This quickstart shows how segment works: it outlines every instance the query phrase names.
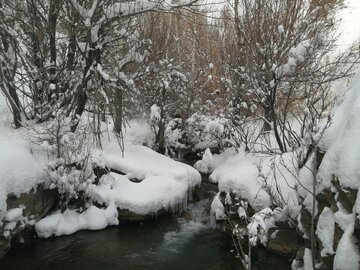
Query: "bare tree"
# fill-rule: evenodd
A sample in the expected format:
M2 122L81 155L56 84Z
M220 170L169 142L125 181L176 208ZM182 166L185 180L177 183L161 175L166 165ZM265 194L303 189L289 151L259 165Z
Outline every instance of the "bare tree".
M307 1L303 0L289 1L275 1L263 0L259 1L247 0L236 0L232 6L234 27L236 32L238 54L232 70L236 76L237 82L233 102L234 108L243 108L242 103L264 122L263 132L272 130L276 139L278 150L283 153L300 146L304 127L311 124L315 119L308 116L317 114L316 119L320 119L333 103L329 93L330 87L329 83L349 75L354 65L348 62L348 52L344 53L337 57L330 54L335 50L336 37L334 33L336 24L335 15L342 1ZM302 127L299 132L289 121L297 121ZM238 113L240 109L235 109L232 113Z

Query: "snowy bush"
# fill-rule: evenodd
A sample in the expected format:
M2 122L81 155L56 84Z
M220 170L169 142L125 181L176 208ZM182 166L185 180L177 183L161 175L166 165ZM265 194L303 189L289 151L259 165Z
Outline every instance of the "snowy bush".
M60 110L53 119L44 123L32 127L32 133L36 135L36 140L47 153L47 172L51 181L50 188L56 188L61 195L64 206L72 199L78 199L80 193L85 191L87 186L94 181L94 174L89 159L91 152L91 145L93 141L86 124L80 124L76 133L70 131L71 118L66 117Z
M187 139L189 145L196 149L205 149L210 147L219 146L222 148L225 140L225 128L226 120L222 118L217 118L199 114L194 114L186 121L185 128L185 132Z

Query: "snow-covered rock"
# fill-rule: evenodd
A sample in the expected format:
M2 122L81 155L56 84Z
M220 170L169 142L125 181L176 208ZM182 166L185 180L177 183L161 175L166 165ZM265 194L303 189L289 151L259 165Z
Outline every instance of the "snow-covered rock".
M125 144L125 152L122 152L118 144L113 141L104 145L103 150L95 150L92 160L95 166L105 166L110 169L115 170L124 174L112 173L106 174L101 177L98 184L90 184L86 191L93 201L106 205L106 209L101 209L92 205L82 212L75 210L67 210L62 213L55 213L46 217L36 224L36 230L39 236L44 237L48 237L52 235L70 234L83 229L95 230L105 228L106 226L118 224L118 210L125 210L138 215L153 215L162 210L170 210L175 211L181 209L187 202L188 196L193 188L201 183L201 177L198 171L188 165L175 161L152 150L144 146Z

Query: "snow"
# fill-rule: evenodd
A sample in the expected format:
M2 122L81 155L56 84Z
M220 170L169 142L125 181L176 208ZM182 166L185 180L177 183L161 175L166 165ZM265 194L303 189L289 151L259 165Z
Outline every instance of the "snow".
M265 191L264 186L266 186L268 193L271 189L272 197L279 206L283 204L294 206L298 204L297 195L294 189L297 183L296 174L297 176L297 169L295 166L294 159L297 153L288 153L281 155L270 156L261 154L257 154L245 153L243 149L238 149L239 153L229 157L219 164L210 176L210 181L217 183L220 191L230 192L232 191L238 194L242 199L246 199L257 210L270 206L271 202L269 194Z
M217 168L214 171L210 176L209 180L214 183L218 183L219 191L231 192L232 191L237 192L242 199L247 199L253 207L258 207L262 208L268 206L270 202L270 198L266 192L262 190L261 185L258 181L258 171L257 167L248 160L244 159L242 155L237 155L229 159Z
M321 145L322 149L327 151L319 169L318 179L321 183L323 188L330 187L332 175L336 175L342 187L349 187L355 189L359 189L360 170L358 170L358 165L360 162L360 144L357 143L360 133L360 77L354 81L345 95L344 101L341 104L335 111L331 125L325 132Z
M187 199L188 185L184 182L177 181L170 176L162 175L149 175L144 180L139 183L132 182L125 176L112 173L111 174L103 176L98 186L93 185L93 198L97 199L100 203L114 203L119 208L129 210L134 213L142 215L155 214L162 209L168 210L171 209L176 209L179 205L186 204Z
M101 209L93 205L81 213L75 210L67 210L63 213L55 213L44 218L36 224L36 230L39 236L46 238L55 235L71 234L79 230L87 229L92 230L102 229L110 225L116 225L118 222L118 215L117 208L129 210L136 214L146 215L155 214L162 209L175 211L187 204L187 197L192 188L201 183L201 175L193 168L185 164L177 162L146 147L137 145L125 144L124 156L120 148L113 140L106 145L105 143L102 151L98 149L94 153L92 160L95 165L105 165L109 168L115 169L127 175L122 175L115 173L106 174L100 180L98 185L90 184L85 192L95 201L107 205L107 209ZM131 181L134 178L142 181L138 183Z
M199 172L204 173L211 173L215 170L214 169L218 167L223 163L229 158L235 155L236 155L236 151L234 149L230 148L225 149L223 153L217 154L212 154L210 149L208 148L207 148L204 153L202 159L197 161L194 165L194 169L195 167Z
M46 179L43 169L43 167L39 160L34 157L30 144L17 133L6 126L10 122L9 117L9 112L4 98L0 94L0 116L4 117L0 121L0 202L0 223L7 208L6 201L8 195L11 194L18 196L22 193L28 192L38 184L44 182Z
M175 161L152 150L144 146L126 143L123 154L116 140L113 138L109 141L103 143L103 150L97 149L93 154L92 160L94 164L107 167L118 171L126 175L122 175L115 173L111 173L103 176L100 180L98 185L91 184L87 191L93 200L106 205L112 205L116 208L128 210L136 214L145 215L150 215L155 214L162 209L175 211L181 209L187 203L188 195L195 186L200 185L201 181L201 176L195 169L188 165ZM41 233L46 230L55 231L57 235L64 233L68 234L84 228L91 229L92 225L86 227L85 224L73 227L68 232L67 230L46 228L48 226L53 227L52 223L45 223L41 228ZM72 215L69 216L71 221Z
M194 169L195 167L199 172L204 173L210 173L213 171L214 167L214 163L213 156L209 148L207 148L204 153L202 160L197 161L194 165Z
M333 245L334 231L335 227L334 218L334 214L330 208L326 207L325 207L319 217L319 219L317 225L316 233L322 244L323 248L321 251L321 256L323 257L327 255L331 255L334 254Z
M299 173L299 179L300 183L298 187L297 186L297 191L298 195L304 199L302 203L308 211L309 213L313 213L313 186L315 183L316 179L316 172L315 155L313 152L305 164L301 169ZM317 215L317 201L315 201L315 207L314 211L315 215Z
M64 213L54 213L48 216L36 223L35 228L38 236L45 238L52 236L68 235L76 232L76 231L88 229L89 230L99 230L111 225L118 225L118 218L117 220L118 213L115 205L111 204L105 209L101 209L95 206L90 206L85 212L80 213L75 210L71 210L67 209Z
M5 216L5 220L8 222L11 222L16 220L22 216L23 210L22 208L16 208L8 210Z
M215 217L216 220L221 220L226 219L225 209L223 205L220 200L220 193L218 193L214 198L211 205L211 212Z
M161 111L160 107L159 107L155 104L153 104L150 109L150 121L153 122L157 122L161 120Z
M201 183L201 176L195 169L190 166L173 160L152 150L149 148L144 146L127 144L125 148L124 156L116 142L113 141L107 145L104 144L103 151L97 150L93 155L104 160L106 166L126 174L129 179L134 179L143 180L150 175L157 176L164 176L169 179L175 180L179 182L184 182L190 189Z
M247 226L250 241L254 246L259 238L261 244L265 245L267 244L268 230L271 228L276 227L275 224L275 219L274 219L272 210L269 208L265 208L260 211L254 214L251 219L250 223Z
M307 270L313 270L312 257L312 253L310 249L306 248L305 247L304 254L304 258L303 256L304 264L304 268L302 269Z
M360 267L360 260L359 249L355 243L354 236L352 235L354 231L354 221L347 226L344 233L339 242L334 259L334 269L351 270L358 270Z
M152 147L155 140L154 132L151 129L151 127L147 119L140 118L138 119L133 119L129 121L125 127L124 134L124 141L129 144L140 145L149 146L147 147Z

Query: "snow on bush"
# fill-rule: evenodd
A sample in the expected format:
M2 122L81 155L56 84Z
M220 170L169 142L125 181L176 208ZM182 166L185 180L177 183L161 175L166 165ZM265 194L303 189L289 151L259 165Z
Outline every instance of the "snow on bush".
M124 130L124 141L129 144L140 145L148 146L148 147L152 148L154 145L155 139L153 131L152 132L150 124L147 119L140 118L139 119L135 119L129 120Z
M247 232L249 236L249 240L252 245L255 246L259 240L261 244L262 244L266 246L267 243L268 231L270 228L276 227L275 223L275 219L274 219L272 210L269 208L265 208L260 211L256 213L252 216L248 225L247 226Z
M210 181L217 183L220 191L230 192L234 192L241 198L249 201L251 206L258 210L268 207L272 204L280 206L295 206L298 204L297 195L294 189L297 184L297 171L296 162L297 153L288 153L281 155L272 156L256 154L248 154L239 148L239 153L227 159L216 168L210 176Z
M225 138L225 128L224 128L226 120L219 118L213 118L203 115L195 114L186 120L185 131L188 139L188 143L196 149L204 149L212 147L222 143Z
M53 119L35 126L28 126L31 139L37 141L42 147L47 154L46 164L47 166L47 173L51 182L51 188L57 188L62 198L62 202L66 204L71 199L77 199L80 192L84 191L89 184L93 182L95 178L89 160L90 154L93 148L94 142L91 131L89 130L87 121L83 121L79 123L76 133L71 132L72 121L70 117L65 116L65 112L59 111L55 114Z

